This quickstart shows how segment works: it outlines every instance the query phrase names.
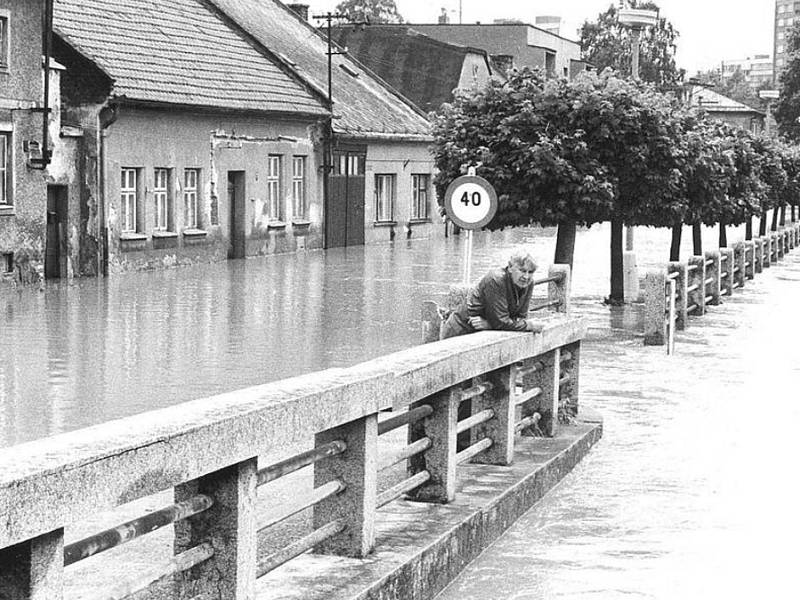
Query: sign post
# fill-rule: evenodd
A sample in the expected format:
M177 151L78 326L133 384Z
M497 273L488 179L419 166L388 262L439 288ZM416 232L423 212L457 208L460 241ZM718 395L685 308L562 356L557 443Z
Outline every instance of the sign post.
M467 231L467 238L464 250L464 260L463 283L469 286L471 274L473 231L481 228L490 222L496 213L498 205L497 195L492 185L484 178L476 176L474 167L470 167L467 175L458 177L449 185L444 198L444 205L446 213L452 222L461 228Z

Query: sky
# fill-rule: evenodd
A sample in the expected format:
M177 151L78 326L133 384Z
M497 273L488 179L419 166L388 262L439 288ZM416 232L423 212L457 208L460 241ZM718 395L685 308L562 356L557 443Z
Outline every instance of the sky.
M746 0L739 2L728 0L656 0L663 17L670 21L680 34L677 43L677 65L686 69L689 75L718 66L722 61L748 58L756 54L772 54L775 0ZM584 20L594 20L612 4L618 4L617 0L480 0L395 0L398 10L407 22L435 23L443 7L451 11L451 22L458 23L459 2L464 23L475 22L491 23L494 19L514 18L533 23L536 16L543 15L561 16L562 20L561 36L578 41L577 30ZM310 4L311 14L318 14L334 8L341 0L296 0Z

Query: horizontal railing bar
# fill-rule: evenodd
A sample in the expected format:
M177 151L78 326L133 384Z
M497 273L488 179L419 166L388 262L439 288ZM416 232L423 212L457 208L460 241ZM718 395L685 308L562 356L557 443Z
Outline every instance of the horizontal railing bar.
M518 433L527 427L538 424L541 419L541 414L537 412L532 415L525 417L518 422L515 426L515 432Z
M687 287L687 293L690 293L699 289L699 284L694 284L691 286Z
M571 380L571 375L568 373L564 375L559 379L559 386L561 386L567 383Z
M687 270L688 272L692 272L698 269L700 265L696 264L692 264L687 267Z
M712 295L708 295L705 297L705 301L707 304L709 303L713 300L713 296Z
M713 277L709 277L707 278L706 278L704 283L707 285L714 282L715 279Z
M336 440L305 452L298 454L293 457L264 468L257 473L257 486L263 485L314 463L323 458L342 454L347 448L346 442L340 440Z
M430 480L430 474L426 469L404 480L392 487L379 494L376 499L376 508L381 508L406 493L416 488Z
M700 307L696 304L692 304L687 307L687 313L690 313L698 309Z
M739 266L735 266L733 270L734 273L736 273L740 271L740 267Z
M397 452L387 457L384 462L382 462L378 469L379 472L387 469L411 457L426 451L431 447L432 443L431 439L428 437L424 437L404 447Z
M131 541L151 532L204 511L213 506L213 499L206 495L198 494L184 501L174 504L72 543L64 547L64 567L104 551Z
M745 261L744 266L747 267L751 266L752 263L749 261Z
M723 262L727 261L728 259L728 255L726 254L722 254L720 257L720 261Z
M675 272L672 272L667 275L667 279L670 280L676 279L678 278L680 274L678 271L673 271Z
M433 408L429 405L421 405L392 417L383 421L378 424L378 436L410 423L415 422L433 414Z
M561 304L561 300L555 300L543 303L533 306L529 308L529 313L534 312L548 308L558 306Z
M493 386L488 382L484 382L471 387L461 391L461 395L459 401L462 402L482 395L486 392L491 390Z
M340 493L345 490L346 486L339 480L333 480L314 489L304 498L300 502L285 507L277 513L271 516L259 524L259 531L266 529L292 516L317 504L325 499Z
M726 271L720 273L720 279L724 279L728 277L729 275L730 274Z
M733 286L731 286L735 289L743 287L742 283L740 282L734 282Z
M552 282L556 283L562 281L563 277L563 273L558 275L555 275L536 280L534 280L533 285L535 286L543 284Z
M560 355L560 362L564 362L568 361L572 359L572 353L568 351L562 351Z
M544 368L544 365L542 361L537 361L530 365L525 365L519 366L517 374L524 377L525 376L530 375Z
M345 530L346 526L346 521L342 518L333 521L315 530L302 538L263 558L258 562L256 574L257 578L262 576L303 553L331 537Z
M460 452L456 453L456 463L461 464L467 461L492 446L493 442L490 438L484 438Z
M542 391L541 387L534 387L513 398L513 402L514 400L515 405L520 405L524 403L541 395Z
M714 262L713 259L708 259L704 261L705 266L711 266L713 263Z
M128 599L135 594L142 592L154 584L176 574L190 569L211 558L214 554L214 550L210 542L205 542L189 549L175 556L169 560L148 568L143 572L138 573L135 579L118 583L111 588L90 596L82 596L83 600L123 600Z
M462 420L457 423L456 432L461 433L468 430L477 425L492 419L495 415L494 410L490 409L485 409L467 418Z

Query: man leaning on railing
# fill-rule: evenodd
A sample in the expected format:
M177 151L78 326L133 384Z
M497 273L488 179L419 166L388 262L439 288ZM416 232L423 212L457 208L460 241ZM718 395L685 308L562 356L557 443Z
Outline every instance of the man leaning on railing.
M529 252L522 250L513 252L506 268L490 270L469 292L467 301L449 315L442 328L442 339L473 332L487 330L526 331L541 332L543 326L534 320L527 318L533 286L533 275L537 268L537 264Z

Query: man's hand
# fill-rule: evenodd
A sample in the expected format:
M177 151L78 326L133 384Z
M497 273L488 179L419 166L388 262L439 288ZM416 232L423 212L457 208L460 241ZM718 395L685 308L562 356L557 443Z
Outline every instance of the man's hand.
M489 322L485 319L479 316L474 316L469 318L469 322L472 327L477 331L489 330L490 326Z

